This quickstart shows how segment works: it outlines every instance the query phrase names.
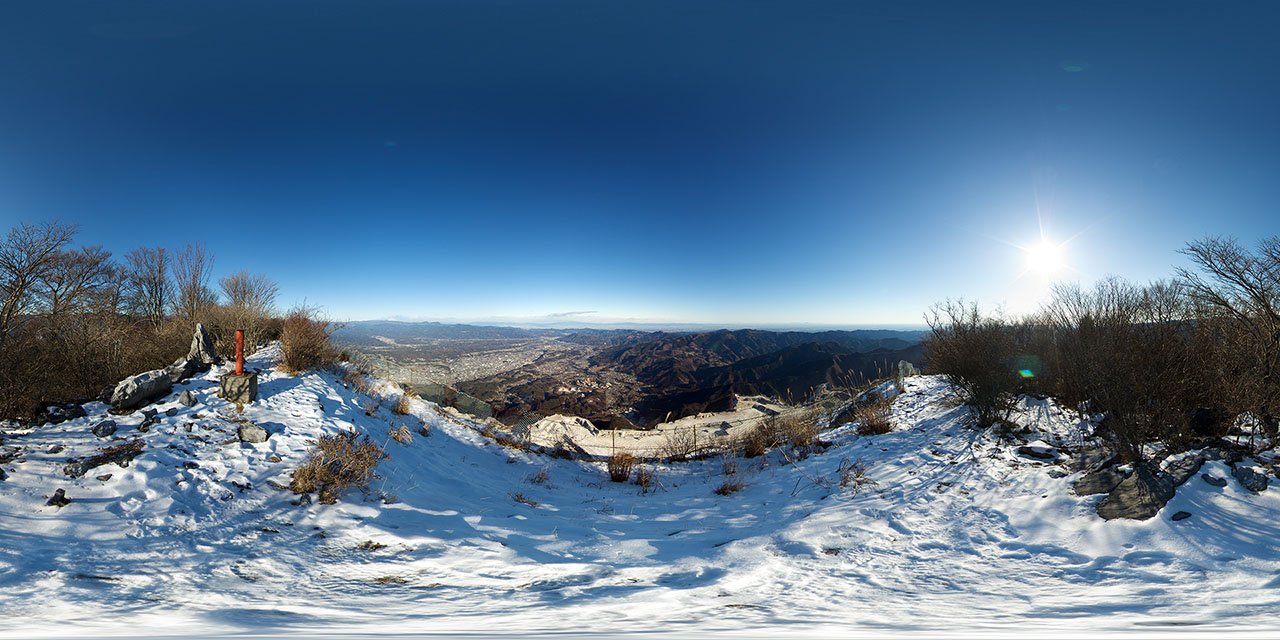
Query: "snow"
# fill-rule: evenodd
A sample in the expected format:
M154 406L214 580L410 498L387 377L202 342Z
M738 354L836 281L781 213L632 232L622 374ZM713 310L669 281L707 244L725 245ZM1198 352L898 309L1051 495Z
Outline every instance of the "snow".
M503 446L431 404L414 400L410 416L393 415L390 401L369 417L366 399L329 372L290 377L270 368L277 352L268 349L250 359L261 370L260 399L242 412L216 396L216 370L193 381L156 405L162 419L146 433L136 432L141 413L118 417L117 443L142 437L147 449L125 469L111 463L72 480L61 473L68 457L84 457L109 444L88 431L106 416L104 404L85 405L90 416L29 431L8 428L4 449L23 448L0 485L0 630L4 638L66 636L475 634L878 635L915 631L947 636L1148 634L1164 631L1274 637L1280 618L1280 495L1274 489L1255 495L1239 486L1223 462L1209 461L1201 471L1231 480L1220 489L1193 477L1157 517L1147 521L1101 521L1091 509L1103 496L1074 497L1064 466L1016 454L1019 443L970 426L939 378L912 376L892 406L893 433L859 438L852 423L823 433L835 445L820 453L737 460L736 478L746 487L725 497L712 492L726 480L724 459L654 465L661 487L611 483L600 463L557 459ZM303 504L282 486L306 455L309 439L353 428L368 434L389 451L370 493L350 492L337 505ZM1026 442L1055 447L1083 439L1088 427L1052 401L1030 399L1019 406ZM232 442L238 418L252 420L273 434L262 445ZM860 460L876 487L839 487L840 467ZM59 487L73 500L62 509L44 504ZM404 425L416 434L406 445L391 438L388 431ZM175 402L185 388L200 400L192 409ZM1182 509L1194 515L1177 523L1169 517ZM396 389L380 382L377 391L394 397Z

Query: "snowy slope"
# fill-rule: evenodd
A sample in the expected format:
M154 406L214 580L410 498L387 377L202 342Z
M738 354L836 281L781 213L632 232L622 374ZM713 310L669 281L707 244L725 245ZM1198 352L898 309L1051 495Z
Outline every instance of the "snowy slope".
M73 481L61 472L67 461L109 444L88 431L105 416L105 405L86 405L91 416L26 432L9 428L4 448L21 447L0 493L0 637L265 634L269 635L619 633L806 635L924 631L946 635L1139 633L1186 628L1264 637L1280 631L1280 493L1251 494L1233 481L1221 489L1192 478L1158 517L1145 522L1102 521L1091 512L1100 496L1074 497L1063 467L1015 455L1015 444L969 427L937 378L914 377L891 409L896 432L860 439L849 424L823 434L835 446L790 465L780 453L736 463L743 489L726 497L712 492L726 480L722 459L655 467L662 487L644 494L637 485L610 483L600 464L550 458L500 446L420 401L408 417L390 414L389 404L367 417L364 397L327 372L293 378L269 369L276 352L267 349L249 362L263 370L260 399L241 414L217 397L214 371L158 402L161 420L146 433L136 432L141 414L117 417L119 439L143 438L147 449L125 469L109 463ZM338 505L303 504L282 486L305 456L308 439L350 428L360 429L388 448L372 493L350 493ZM1051 402L1028 400L1019 418L1048 443L1079 439L1080 425ZM878 486L856 492L838 485L839 466L862 461ZM273 433L262 445L234 442L235 419L249 419ZM431 432L402 445L387 434L393 427L425 424ZM182 389L193 390L201 403L191 409L175 403ZM45 503L58 487L73 501L61 509ZM1203 471L1229 478L1223 463L1210 462ZM1180 509L1195 515L1176 523L1169 516Z

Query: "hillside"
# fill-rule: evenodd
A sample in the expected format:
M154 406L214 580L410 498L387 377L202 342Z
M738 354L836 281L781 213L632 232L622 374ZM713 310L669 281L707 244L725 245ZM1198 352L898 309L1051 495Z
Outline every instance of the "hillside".
M387 402L366 416L369 400L328 372L289 377L270 369L275 352L267 349L249 362L262 370L261 399L240 412L215 396L215 370L152 406L160 413L144 432L142 414L109 416L101 403L87 403L88 416L32 429L5 424L0 505L0 595L6 638L58 635L331 635L417 633L506 635L630 634L737 635L759 629L818 635L864 633L1134 635L1195 625L1195 629L1259 633L1273 629L1280 600L1280 496L1274 489L1254 494L1232 480L1220 488L1192 477L1157 517L1144 521L1102 521L1092 511L1100 496L1076 497L1070 485L1080 475L1068 454L1047 461L1016 453L1022 442L1078 452L1091 427L1047 400L1023 399L1016 419L1025 429L1011 436L972 428L937 377L912 377L891 406L892 433L859 438L852 423L825 431L826 451L737 459L732 475L723 459L648 465L661 482L650 490L609 482L600 463L558 459L497 445L472 426L417 400L408 416L391 414ZM346 429L368 434L388 450L369 493L352 492L335 505L312 504L280 488L306 455L309 440ZM73 480L63 472L70 460L136 440L143 447L127 467L108 462ZM237 441L236 421L252 421L272 434L264 444ZM840 487L841 470L857 462L874 485ZM99 439L89 429L108 417L118 423L116 434ZM1210 460L1202 472L1231 479L1225 461ZM388 430L404 425L414 433L405 444L392 439ZM728 479L745 485L728 496L712 493ZM71 501L62 508L45 504L60 487ZM180 406L176 393L192 390L198 405ZM389 385L375 383L374 391L396 397Z

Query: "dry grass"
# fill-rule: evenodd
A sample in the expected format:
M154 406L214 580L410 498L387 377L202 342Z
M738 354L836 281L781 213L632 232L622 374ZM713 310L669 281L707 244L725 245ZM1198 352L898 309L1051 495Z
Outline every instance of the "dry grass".
M412 434L407 426L401 426L399 427L390 429L388 433L389 437L399 443L405 445L412 443Z
M815 445L818 437L818 431L816 418L811 411L804 411L797 414L777 417L776 430L778 439L789 444L795 449L807 449Z
M335 435L322 436L314 441L308 457L301 467L293 472L289 488L296 494L318 492L320 502L327 504L336 503L342 491L351 488L364 488L375 478L374 468L386 454L382 448L373 443L367 435L361 439L355 431L346 431Z
M893 431L893 425L889 419L889 402L882 401L856 407L855 414L858 425L856 432L861 436L868 436L885 434Z
M745 457L749 458L753 458L765 455L770 447L776 444L776 439L773 433L766 425L762 424L748 431L741 436L739 443Z
M531 484L546 485L549 481L549 466L542 466L538 472L525 480Z
M366 416L373 416L381 407L381 399L377 397L371 397L363 403L362 408Z
M406 393L400 396L393 405L392 410L393 414L400 415L409 415L411 408L409 395Z
M850 488L855 496L865 488L875 487L878 483L873 479L866 477L866 467L861 459L851 461L847 458L843 458L838 470L840 476L839 485L843 488Z
M641 465L638 465L636 470L634 483L641 488L641 494L646 494L656 490L661 484L658 478L657 472Z
M632 455L628 453L614 453L607 459L607 468L611 481L620 483L629 481L632 469L636 464L636 458Z
M521 493L508 494L516 502L527 505L531 507L538 507L539 503L531 498Z
M280 335L282 351L281 369L293 376L312 370L321 369L331 366L337 359L338 353L330 344L329 339L335 328L329 321L318 318L314 309L302 307L292 310L284 320Z
M721 485L714 490L714 493L718 495L727 496L732 494L744 488L746 484L735 479L729 478L724 481Z

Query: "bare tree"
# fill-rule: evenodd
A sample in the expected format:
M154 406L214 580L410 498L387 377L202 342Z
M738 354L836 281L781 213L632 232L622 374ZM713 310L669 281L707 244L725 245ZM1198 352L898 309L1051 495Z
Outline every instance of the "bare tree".
M158 325L164 318L172 302L172 287L168 273L171 257L165 248L161 247L150 248L145 247L132 250L126 257L130 288L129 300L134 311Z
M55 253L49 267L41 277L38 295L43 304L51 326L56 329L62 326L69 317L90 310L99 293L111 284L113 267L110 252L104 251L100 245Z
M223 327L223 341L225 345L227 330L243 329L251 349L258 344L265 332L267 321L273 312L278 286L276 282L263 274L252 274L245 269L220 279L219 283L226 300L226 317L224 321L232 326ZM219 345L219 350L223 349L224 345Z
M1223 364L1219 369L1220 397L1225 399L1236 398L1242 405L1233 409L1253 412L1272 436L1277 434L1277 417L1280 413L1280 235L1260 241L1256 252L1248 251L1232 238L1212 237L1189 243L1181 252L1193 262L1197 270L1178 268L1178 274L1201 317L1199 330L1215 332Z
M75 224L63 224L55 221L39 224L24 223L10 230L5 240L0 243L0 353L4 350L5 344L19 319L29 311L34 302L37 284L53 266L61 249L70 241L76 230Z
M173 269L177 292L176 312L188 325L204 321L208 310L217 304L218 296L209 286L213 264L213 255L207 253L201 243L189 243L175 254Z

